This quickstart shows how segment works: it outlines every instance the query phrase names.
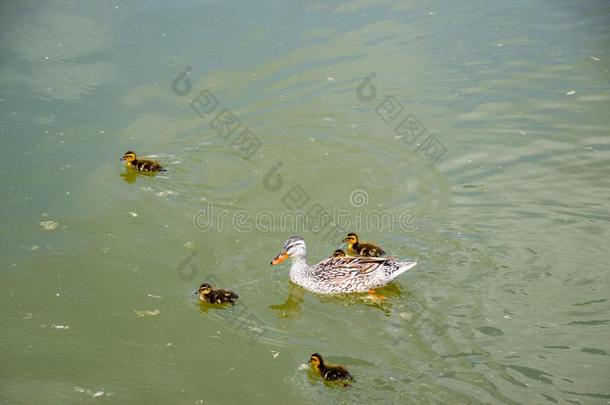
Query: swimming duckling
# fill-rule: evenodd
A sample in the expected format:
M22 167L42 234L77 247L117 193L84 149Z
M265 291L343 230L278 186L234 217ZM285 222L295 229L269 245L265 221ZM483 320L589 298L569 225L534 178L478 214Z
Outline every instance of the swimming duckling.
M220 304L229 303L234 304L235 300L239 298L239 296L231 291L223 289L213 290L210 284L206 283L202 283L197 292L199 295L199 300L205 302L212 304Z
M382 256L386 253L382 248L373 244L367 243L361 243L359 242L357 234L353 233L348 233L347 237L342 241L346 242L348 246L347 253L351 255L362 256L377 257Z
M330 366L325 364L320 354L315 353L310 356L309 362L312 370L321 376L324 380L329 381L335 381L341 383L345 387L350 387L352 382L354 382L354 378L344 367L340 366Z
M142 172L152 172L167 171L160 164L154 161L150 160L138 160L135 153L132 151L127 151L121 159L122 160L126 161L126 166Z
M333 252L332 257L345 257L346 255L345 251L341 249L337 249Z

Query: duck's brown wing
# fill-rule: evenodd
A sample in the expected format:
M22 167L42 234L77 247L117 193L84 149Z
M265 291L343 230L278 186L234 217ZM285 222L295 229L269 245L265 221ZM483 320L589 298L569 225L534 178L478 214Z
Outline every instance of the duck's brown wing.
M219 290L219 293L221 293L224 299L228 301L233 302L240 297L232 291L221 289L223 290Z
M138 170L146 172L153 172L164 171L163 167L158 163L154 161L148 160L141 160L143 161L138 161Z
M328 368L325 372L323 378L329 381L354 381L353 377L344 367L338 366L334 366Z
M324 260L313 266L312 270L315 275L322 275L339 280L347 278L362 276L373 273L390 261L386 258L370 257L353 257L347 256L345 257L332 257Z
M360 244L360 249L359 254L362 256L366 256L377 257L385 255L385 251L380 247L372 244L364 243L365 244Z

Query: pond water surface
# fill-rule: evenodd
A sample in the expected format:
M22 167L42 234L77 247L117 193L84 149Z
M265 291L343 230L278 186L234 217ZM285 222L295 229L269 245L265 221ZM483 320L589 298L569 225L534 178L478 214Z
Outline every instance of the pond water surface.
M0 259L0 402L7 403L287 403L606 403L610 401L610 291L608 278L610 207L610 83L610 8L607 2L501 1L463 3L434 1L278 2L137 2L123 3L21 2L2 5L0 81L1 232ZM287 238L298 233L306 239L310 264L329 256L349 230L382 245L390 254L419 264L380 292L387 298L318 296L293 287L288 280L289 264L269 266ZM351 390L326 386L302 368L313 351L347 367L356 379ZM204 279L237 292L241 297L235 309L200 306L191 293ZM118 159L129 149L158 160L169 170L154 177L128 174ZM332 222L313 222L320 208L332 211Z

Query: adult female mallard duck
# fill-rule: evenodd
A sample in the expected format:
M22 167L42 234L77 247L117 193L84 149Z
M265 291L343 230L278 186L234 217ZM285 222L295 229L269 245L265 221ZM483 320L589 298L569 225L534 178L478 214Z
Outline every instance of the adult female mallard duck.
M324 380L332 382L339 382L345 387L350 387L352 382L355 382L353 377L343 366L334 366L326 365L321 355L317 353L315 353L310 356L309 362L312 370L321 376Z
M199 295L199 300L205 302L212 304L220 304L229 303L234 304L235 300L239 298L239 296L231 291L223 289L213 290L210 284L204 283L198 288L197 292Z
M358 235L355 233L349 233L343 241L347 243L347 253L351 255L358 256L362 256L377 257L385 255L385 251L380 247L376 245L369 243L363 243L359 242Z
M275 266L290 257L292 261L290 272L290 280L295 283L314 293L329 294L365 292L381 287L389 283L400 274L415 266L418 262L410 261L397 261L393 258L361 257L340 256L327 258L312 267L306 263L306 246L303 238L299 236L293 236L284 243L282 252L270 263Z
M143 172L153 172L166 171L159 163L152 160L138 159L136 155L133 151L127 151L121 159L125 161L127 167Z

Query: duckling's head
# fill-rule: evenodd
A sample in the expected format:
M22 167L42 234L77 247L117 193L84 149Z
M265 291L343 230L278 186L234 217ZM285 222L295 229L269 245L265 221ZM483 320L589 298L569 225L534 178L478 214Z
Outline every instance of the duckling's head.
M136 156L135 152L131 151L127 151L123 156L121 159L122 160L129 162L136 160Z
M272 265L276 265L282 262L288 258L304 258L306 255L306 248L304 239L300 236L293 236L284 243L282 252L271 262Z
M334 251L332 255L334 257L342 257L346 256L346 255L345 251L341 249L338 249Z
M199 288L197 291L198 294L203 295L207 295L211 293L212 292L212 288L210 284L206 283L203 283Z
M324 365L324 363L321 355L317 353L315 353L310 356L309 363L311 364L312 368L319 369L320 367Z
M348 243L350 246L354 244L358 243L358 238L357 234L353 233L348 233L348 234L344 240L342 241Z

